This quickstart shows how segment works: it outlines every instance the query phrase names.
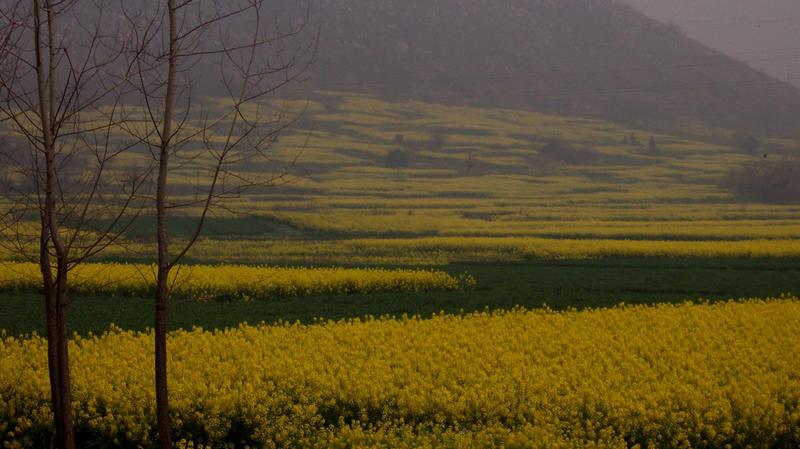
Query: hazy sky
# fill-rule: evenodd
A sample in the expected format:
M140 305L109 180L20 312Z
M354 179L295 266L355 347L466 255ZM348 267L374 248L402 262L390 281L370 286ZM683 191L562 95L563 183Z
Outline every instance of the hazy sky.
M794 84L800 86L800 0L618 0L632 5L651 16L663 22L672 22L678 25L692 37L710 46L747 62L752 66L781 79L792 78Z

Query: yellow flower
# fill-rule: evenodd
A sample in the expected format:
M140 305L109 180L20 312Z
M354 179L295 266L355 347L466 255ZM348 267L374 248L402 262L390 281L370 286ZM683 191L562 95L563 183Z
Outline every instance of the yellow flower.
M172 414L179 448L276 447L321 448L335 447L448 448L522 447L526 448L727 447L788 447L800 441L800 359L795 352L800 342L800 300L793 298L708 304L629 306L587 311L534 311L484 312L461 316L438 315L432 318L372 319L237 328L217 331L177 331L169 335ZM128 447L154 447L151 334L114 329L103 335L76 339L70 342L76 424L81 433ZM50 423L45 340L39 337L21 339L7 336L0 340L0 422L2 447L35 448L47 443Z
M306 296L317 294L361 294L379 292L412 292L457 290L461 288L471 288L474 284L474 279L466 274L461 280L442 271L367 268L363 269L335 268L296 268L258 267L235 265L194 265L180 267L172 272L170 283L173 295L203 300L228 297L250 300L254 298ZM151 292L155 283L155 270L153 266L129 264L84 264L77 267L71 272L70 291L79 294L92 294L142 296ZM30 263L0 263L0 288L10 290L34 290L42 283L38 265Z

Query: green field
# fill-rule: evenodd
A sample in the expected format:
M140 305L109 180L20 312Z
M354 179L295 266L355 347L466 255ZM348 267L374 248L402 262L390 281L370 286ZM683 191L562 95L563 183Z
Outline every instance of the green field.
M457 292L403 293L360 295L315 296L300 298L279 298L249 301L203 302L177 300L171 309L170 326L174 329L190 329L196 325L207 329L233 327L243 322L254 324L261 322L293 321L312 322L317 318L333 319L404 314L428 316L440 312L455 313L489 309L509 309L514 307L537 308L545 305L555 309L605 307L620 303L641 304L706 299L712 300L772 296L800 292L800 260L618 258L598 260L541 262L513 264L453 264L443 268L453 274L468 272L477 277L478 285L474 290ZM74 297L70 312L70 325L73 330L82 334L103 332L113 323L125 329L142 330L152 325L152 301L148 298L108 297ZM0 326L12 335L44 331L41 298L30 293L0 293L4 311L0 315Z

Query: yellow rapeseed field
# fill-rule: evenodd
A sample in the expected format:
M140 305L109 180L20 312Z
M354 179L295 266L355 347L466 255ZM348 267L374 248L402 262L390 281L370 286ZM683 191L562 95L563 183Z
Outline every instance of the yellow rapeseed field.
M514 311L416 319L371 319L303 325L246 326L213 332L198 329L170 334L172 414L180 447L406 448L795 448L800 446L800 300L793 298L720 303L623 307L590 311ZM86 448L94 440L107 442L107 447L154 447L151 334L113 330L102 336L76 337L71 342L77 428ZM5 448L44 448L50 433L45 340L35 337L0 339L0 438Z
M503 262L536 259L579 259L613 257L688 257L711 258L779 258L800 257L800 239L776 239L700 241L589 239L556 239L525 237L423 237L419 238L364 238L332 240L206 240L198 242L191 255L197 259L245 263L259 263L265 260L289 263L407 264L412 265L438 265L456 262Z
M358 294L378 292L413 292L437 290L444 291L473 286L475 280L467 274L457 278L441 271L429 270L318 268L257 267L236 265L187 265L174 269L170 283L173 295L198 299L211 299L223 296L244 299L271 297L292 297L319 294ZM155 284L155 267L148 265L124 264L81 264L71 272L70 291L78 294L136 296L145 295L153 291ZM37 290L41 284L41 276L38 265L31 263L0 263L0 290Z

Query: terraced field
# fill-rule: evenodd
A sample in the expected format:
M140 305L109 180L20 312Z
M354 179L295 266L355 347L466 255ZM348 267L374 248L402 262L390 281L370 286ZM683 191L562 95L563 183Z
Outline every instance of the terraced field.
M269 107L279 117L302 116L271 146L271 161L239 168L253 172L282 174L276 185L230 200L230 211L219 211L210 221L194 260L209 262L236 260L249 263L295 262L314 263L418 263L452 261L450 256L407 257L418 246L430 248L433 241L412 241L391 257L368 258L356 249L347 253L297 249L321 241L346 241L345 246L360 246L360 238L460 237L452 240L439 240L442 253L448 254L452 242L471 238L498 237L553 239L594 240L643 240L649 243L632 246L658 248L659 255L705 253L705 247L684 242L719 241L709 256L796 256L800 231L799 204L767 204L742 200L724 186L729 174L743 164L759 164L761 158L730 147L730 131L699 128L680 129L680 135L647 132L600 121L565 118L524 111L456 107L416 102L389 103L364 95L317 91L310 100L275 100ZM770 161L796 162L795 141L762 139ZM532 253L534 257L577 257L570 243L532 241L514 246L548 247ZM199 180L190 163L176 177L175 196L190 198ZM127 232L131 241L151 234L151 221L145 216ZM179 236L192 220L189 209L185 218L176 217L173 232ZM129 259L136 256L129 247L105 255L110 258ZM651 255L654 250L624 250L617 253ZM614 245L607 242L595 242L585 247ZM602 256L604 252L587 250L588 256ZM502 252L491 258L502 261L507 255Z
M211 240L223 238L296 240L365 237L457 236L462 237L538 237L547 238L735 241L773 239L788 240L784 248L794 248L792 240L800 238L800 206L751 203L738 198L722 185L730 172L745 163L759 163L757 158L723 143L730 133L723 130L684 129L680 136L646 132L599 121L563 118L522 111L452 107L421 103L388 103L363 95L319 92L310 100L276 102L274 108L287 111L305 110L301 120L274 145L274 162L251 170L288 170L288 175L278 186L243 197L232 207L241 215L219 216L208 227ZM773 160L795 161L794 142L767 138L763 144ZM555 138L568 158L546 149ZM647 147L652 135L657 150ZM203 259L214 244L206 243ZM219 255L237 252L233 248ZM267 248L263 257L272 257Z

